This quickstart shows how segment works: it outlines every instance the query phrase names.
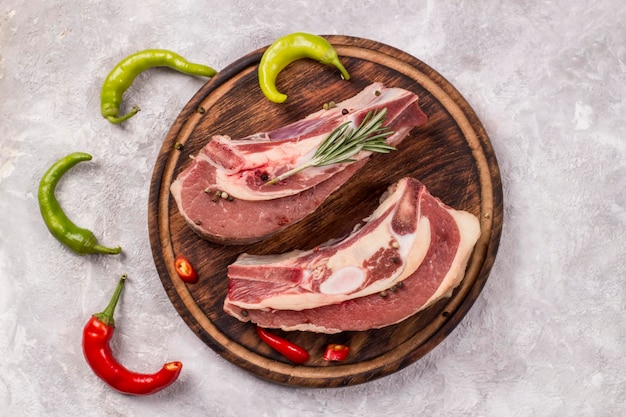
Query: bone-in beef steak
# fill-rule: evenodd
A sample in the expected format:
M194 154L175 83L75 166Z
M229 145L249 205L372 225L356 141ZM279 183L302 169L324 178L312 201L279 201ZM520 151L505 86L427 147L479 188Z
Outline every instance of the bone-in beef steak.
M264 178L272 179L294 168L305 165L311 161L317 149L333 130L346 123L349 129L356 130L369 113L385 109L384 125L394 132L386 140L387 144L394 146L400 143L411 128L425 123L426 117L418 105L418 97L411 92L400 88L386 88L380 83L373 83L351 98L346 100L327 110L320 110L299 121L270 132L259 133L233 141L229 136L214 136L207 146L205 155L210 163L216 167L216 187L239 199L250 200L265 200L285 197L299 193L320 183L355 161L367 158L372 154L368 151L362 151L351 157L351 162L309 168L268 187Z
M443 297L450 295L452 291L462 280L467 262L480 235L480 227L477 217L467 212L454 210L432 196L420 182L406 177L393 187L392 191L382 205L391 198L396 206L395 223L391 223L394 230L405 230L406 234L414 233L428 235L429 244L424 254L421 249L409 253L400 261L404 268L398 277L387 285L394 286L395 291L385 291L383 296L380 291L371 294L336 302L335 294L329 295L326 306L317 298L316 307L300 309L243 308L232 303L230 290L224 305L224 311L242 321L251 321L263 327L331 333L343 331L358 331L384 327L401 321L422 310ZM284 290L286 297L300 290L299 285L303 281L305 292L317 286L311 282L311 276L296 270L291 288ZM388 271L383 267L380 273L384 281ZM389 241L381 241L381 248L387 247ZM367 282L377 283L376 277L370 277ZM394 192L403 192L402 197L394 196ZM353 266L361 268L368 265L360 264ZM270 298L276 298L281 296L273 293ZM358 243L358 239L350 241L353 245ZM359 238L367 239L367 233ZM242 290L234 288L238 293ZM255 262L260 263L258 257Z
M341 241L306 251L295 251L278 255L258 256L243 254L228 268L229 290L226 302L247 309L303 310L340 302L380 292L405 279L422 260L430 245L430 226L426 217L421 217L420 193L425 189L419 182L405 179L393 186L385 199L369 217L366 223Z
M355 96L337 104L335 108L318 111L301 120L273 131L258 133L236 141L224 136L215 136L177 177L170 189L180 212L192 228L200 235L214 242L230 244L245 244L259 241L299 221L317 209L327 197L351 178L369 159L371 153L365 152L355 155L355 162L307 169L274 185L263 185L265 181L307 160L319 144L338 126L347 121L357 124L369 110L387 109L386 123L395 133L387 139L390 144L397 145L405 138L413 127L424 124L427 118L418 106L418 97L411 92L397 88L385 88L381 83L374 83ZM233 201L214 199L217 190L235 197Z

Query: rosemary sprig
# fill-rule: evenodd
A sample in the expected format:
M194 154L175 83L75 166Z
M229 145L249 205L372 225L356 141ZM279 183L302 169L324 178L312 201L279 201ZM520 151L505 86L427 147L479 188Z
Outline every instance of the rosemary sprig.
M316 167L355 161L352 157L362 151L367 151L381 153L388 153L396 148L386 143L386 139L393 133L389 128L382 126L387 112L387 107L379 111L369 111L356 129L349 128L351 121L345 122L336 128L319 146L311 160L305 164L294 168L270 180L265 184L275 184L307 168Z

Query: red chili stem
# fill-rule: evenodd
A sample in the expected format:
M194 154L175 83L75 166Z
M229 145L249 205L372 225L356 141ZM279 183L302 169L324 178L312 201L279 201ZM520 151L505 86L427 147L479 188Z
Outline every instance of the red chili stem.
M305 349L262 328L257 325L257 334L265 343L291 361L300 364L306 362L309 358L309 354Z
M114 315L115 310L122 292L125 281L127 278L127 274L123 274L118 282L113 295L110 301L105 310L99 313L94 314L94 318L95 317L106 325L113 327L115 326Z
M116 360L110 348L109 344L114 332L114 323L113 314L123 288L126 277L125 273L120 279L109 304L103 312L93 315L84 327L83 334L83 352L86 360L96 375L113 388L125 394L136 395L144 395L156 393L170 385L176 380L182 368L182 362L167 362L158 372L151 374L143 374L134 372L127 369Z

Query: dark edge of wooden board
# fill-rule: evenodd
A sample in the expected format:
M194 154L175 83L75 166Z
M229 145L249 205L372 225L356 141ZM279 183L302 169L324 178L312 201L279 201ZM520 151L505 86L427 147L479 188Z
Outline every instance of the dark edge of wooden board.
M471 266L467 273L474 276L473 283L462 296L457 295L436 306L442 311L436 315L436 328L425 341L420 341L410 346L403 346L402 350L409 353L388 359L388 353L368 362L319 368L291 365L248 350L234 341L220 337L218 329L210 329L211 335L188 309L186 295L177 289L172 280L172 268L165 260L164 252L167 251L168 237L159 227L159 219L164 209L168 211L169 199L169 184L163 184L165 170L169 163L175 163L177 157L173 150L174 142L191 118L198 117L197 107L209 93L228 81L233 76L258 63L264 48L247 55L226 68L199 90L178 116L165 140L156 162L150 190L151 201L148 216L151 244L156 266L167 294L181 316L192 330L208 345L227 360L259 377L275 382L294 386L327 387L360 384L387 375L405 367L422 357L439 343L454 329L469 310L480 293L487 279L496 255L502 227L503 208L501 182L496 158L486 133L478 118L459 92L440 75L419 60L390 46L373 41L342 36L326 36L342 56L342 47L357 46L362 49L369 49L388 55L408 68L417 68L428 75L429 80L457 105L476 135L476 143L472 153L485 159L478 167L481 186L481 193L485 193L484 185L489 185L489 207L481 207L481 229L490 233L483 233L470 262ZM165 204L159 197L155 203L153 197L168 195Z

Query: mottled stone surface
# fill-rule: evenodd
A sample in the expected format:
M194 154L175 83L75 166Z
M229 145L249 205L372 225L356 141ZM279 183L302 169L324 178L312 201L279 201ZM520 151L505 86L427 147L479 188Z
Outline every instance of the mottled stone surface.
M620 0L577 1L263 1L104 2L63 0L53 2L4 0L0 4L0 353L0 415L5 416L295 416L454 416L616 416L625 413L626 213L626 3ZM492 140L501 167L506 207L501 247L491 277L470 313L447 339L423 359L393 375L366 384L340 389L296 389L267 383L224 361L191 332L172 307L159 281L152 258L147 229L148 188L160 143L180 110L204 81L160 69L142 74L127 93L143 110L124 126L109 125L99 114L99 86L109 70L123 56L144 48L167 48L219 68L291 31L359 36L389 44L424 60L456 86L476 110ZM126 397L107 388L91 372L81 356L81 328L91 313L103 309L117 277L126 271L130 278L118 310L118 331L112 345L121 361L137 371L153 371L167 360L180 359L185 365L179 381L167 390L147 398ZM80 257L63 248L44 228L37 204L37 183L49 163L74 150L92 153L94 161L81 164L59 184L57 195L75 221L94 230L103 243L123 245L124 255Z

